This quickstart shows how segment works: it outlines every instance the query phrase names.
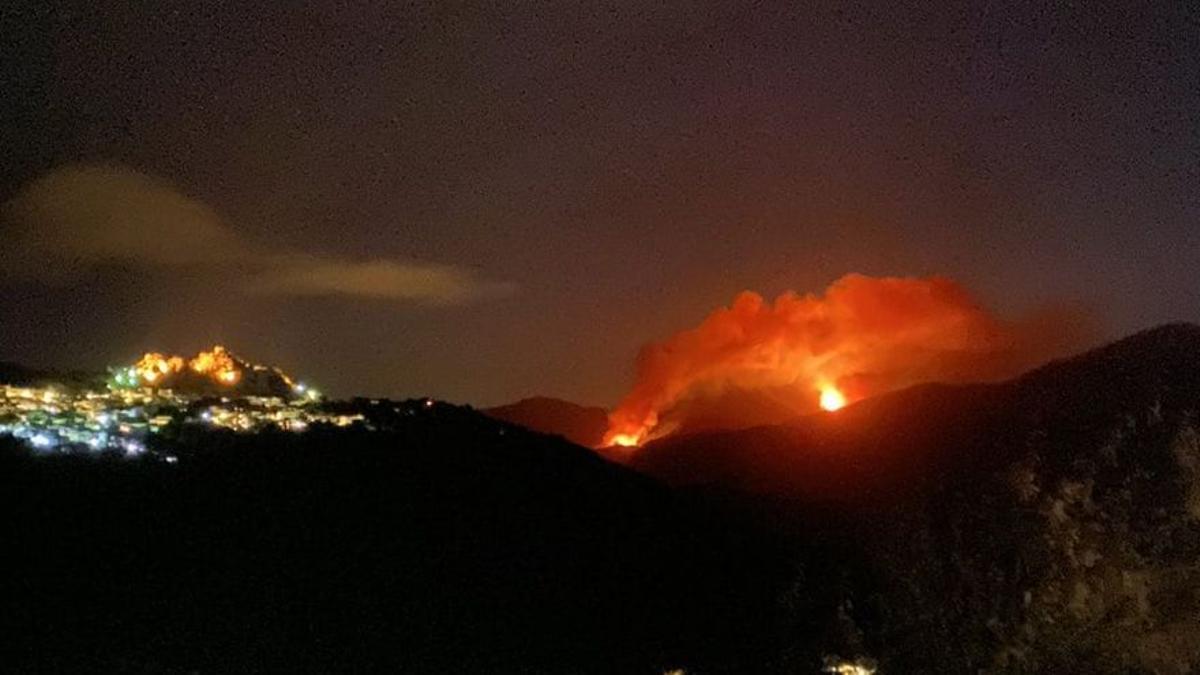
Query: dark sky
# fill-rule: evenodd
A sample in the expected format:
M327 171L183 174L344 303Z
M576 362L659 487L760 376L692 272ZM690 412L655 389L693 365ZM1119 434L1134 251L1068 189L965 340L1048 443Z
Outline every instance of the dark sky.
M278 363L338 393L436 396L488 405L539 392L610 405L632 380L632 360L640 344L692 324L743 289L818 291L842 274L950 275L1004 315L1056 302L1084 303L1113 336L1168 320L1200 320L1200 11L1195 3L1052 3L1029 11L998 3L826 5L793 2L603 3L343 3L90 2L72 5L50 1L0 9L1 200L9 201L3 235L10 265L26 270L0 277L0 357L38 364L93 366L128 359L149 348L184 352L216 340L256 360ZM107 250L103 199L144 209L118 240L126 256ZM75 228L30 240L28 213L52 213L65 203ZM200 238L180 209L217 228ZM296 277L306 265L323 270L320 283ZM383 276L393 293L362 292Z

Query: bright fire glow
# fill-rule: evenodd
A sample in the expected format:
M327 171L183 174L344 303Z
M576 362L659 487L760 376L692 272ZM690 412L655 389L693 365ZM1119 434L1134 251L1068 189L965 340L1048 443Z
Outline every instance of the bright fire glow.
M132 374L148 385L168 386L173 377L183 371L185 364L197 374L206 376L223 385L234 385L241 379L242 373L232 356L222 346L216 345L211 351L201 352L194 358L186 362L182 357L166 355L154 352L145 354L133 367Z
M614 445L624 447L635 447L639 445L639 437L634 434L617 434L611 438L611 444Z
M223 384L234 384L240 379L241 373L233 359L223 346L215 345L211 351L200 353L187 364L195 373L208 375Z
M144 355L134 366L135 374L148 384L153 384L165 376L179 372L183 366L183 360L178 357L168 357L162 354L152 352Z
M820 408L829 412L837 411L845 406L847 402L845 396L836 388L829 386L821 390L819 402Z
M980 382L1008 378L1058 353L1071 342L1038 325L1001 321L989 314L965 289L948 278L876 278L852 273L834 282L823 294L784 293L772 302L753 292L743 292L727 307L718 308L697 325L645 346L637 357L634 386L611 413L603 445L633 446L687 427L692 409L703 421L705 401L740 392L761 392L763 398L802 414L816 409L835 410L857 401L922 382ZM1048 316L1043 320L1064 335L1071 333L1071 316Z

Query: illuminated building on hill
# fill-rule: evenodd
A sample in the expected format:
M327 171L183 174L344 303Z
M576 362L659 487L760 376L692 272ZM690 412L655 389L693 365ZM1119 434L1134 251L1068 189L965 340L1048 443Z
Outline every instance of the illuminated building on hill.
M36 386L0 385L0 434L14 436L38 451L120 452L133 457L147 452L146 439L171 427L193 424L250 433L271 428L298 432L319 424L342 427L363 423L362 415L325 411L319 391L289 377L278 368L249 364L218 346L191 359L148 352L133 365L110 368L106 386L47 384Z

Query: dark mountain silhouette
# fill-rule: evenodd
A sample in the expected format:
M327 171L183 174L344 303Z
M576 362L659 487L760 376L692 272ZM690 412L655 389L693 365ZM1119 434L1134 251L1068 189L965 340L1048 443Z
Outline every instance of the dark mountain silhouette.
M784 424L758 426L748 429L677 435L649 444L634 457L631 466L675 484L719 483L749 492L771 492L813 499L841 499L857 502L877 496L884 499L942 480L945 472L1004 463L1020 452L1011 439L1030 433L1056 430L1074 441L1094 442L1113 417L1144 405L1197 405L1190 396L1200 391L1200 353L1192 351L1200 344L1200 327L1178 323L1145 332L1073 358L1055 361L1011 381L995 384L957 385L927 384L869 399L836 412L807 414Z
M1170 324L996 385L927 385L867 400L832 414L806 415L783 425L667 438L642 449L629 471L583 448L454 406L357 400L328 405L363 415L372 428L238 435L189 426L168 428L152 451L180 456L179 463L34 456L12 445L0 452L0 501L8 574L0 578L4 664L14 671L231 671L570 672L809 673L833 657L874 659L882 673L1187 673L1200 665L1200 327Z
M858 502L895 497L892 492L916 489L926 478L935 482L950 462L972 460L954 451L1000 424L999 413L1007 408L1004 388L986 385L963 386L925 385L862 402L831 415L823 413L804 416L788 424L759 426L748 429L676 435L648 444L631 460L632 467L676 485L716 485L753 494L773 494L813 501Z
M796 399L796 393L789 389L776 392L732 388L716 393L707 393L686 399L663 415L662 423L684 435L717 429L739 429L758 425L783 422L795 418L798 410L787 402ZM608 411L599 407L585 406L553 397L530 397L514 403L481 410L488 416L543 433L560 436L583 447L600 448L608 427ZM601 454L623 457L623 452L605 452Z
M316 428L302 435L274 431L244 436L195 426L169 428L151 449L180 457L176 463L77 456L37 456L0 439L0 540L5 542L6 574L0 577L4 668L11 672L385 672L658 673L685 663L735 673L763 653L772 653L779 633L762 629L778 616L776 597L787 578L786 559L770 540L731 512L710 508L564 441L522 430L466 409L443 404L356 400L329 405L363 414L377 430Z
M746 429L750 427L784 423L796 418L805 408L816 409L815 392L799 391L794 387L785 387L750 389L731 386L715 392L702 392L683 399L670 409L662 413L659 423L663 428L674 429L677 434L694 434L709 431ZM797 405L797 401L808 401L807 407L803 404Z
M583 447L595 448L601 444L608 425L607 411L599 407L590 407L559 399L547 397L530 397L514 403L481 410L488 416L543 433L560 436Z
M671 482L763 504L765 518L790 531L806 550L791 601L796 619L791 659L803 666L831 653L869 655L879 660L881 672L1184 673L1200 666L1200 348L1200 326L1168 325L1044 367L1003 384L962 387L928 385L869 400L834 414L807 416L787 425L665 439L644 449L633 465Z
M10 384L17 385L23 385L30 384L44 378L47 374L45 371L41 371L18 364L10 362L0 362L0 381Z
M11 362L0 361L0 384L6 384L16 386L42 386L50 384L67 384L75 386L85 386L102 387L105 377L102 373L79 370L57 370L33 368Z

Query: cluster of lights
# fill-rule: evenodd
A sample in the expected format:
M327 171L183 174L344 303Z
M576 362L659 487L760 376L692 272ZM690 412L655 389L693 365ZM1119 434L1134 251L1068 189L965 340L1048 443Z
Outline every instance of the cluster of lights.
M313 401L317 401L321 399L321 394L317 389L307 386L302 382L292 384L292 392L298 397Z
M169 392L155 394L145 391L114 390L100 391L87 390L77 391L64 388L1 386L0 391L0 432L23 440L31 447L40 451L74 448L95 451L119 451L132 457L146 452L145 437L171 423L172 417L161 412L169 407L177 407L184 403Z
M124 389L139 386L141 379L138 370L134 367L122 368L112 371L113 377L112 376L113 383L116 387Z
M316 388L293 380L276 368L243 364L219 345L188 360L151 351L132 365L109 369L110 378L105 389L62 387L19 387L0 385L0 434L21 439L37 451L119 451L131 456L145 454L147 438L175 422L197 424L250 432L272 427L301 432L314 424L345 426L362 422L362 416L327 413L314 404L323 397ZM246 370L282 383L285 396L223 396L202 408L196 407L204 393L188 393L173 387L183 375L204 377L225 388L239 384Z
M278 397L223 397L197 409L198 399L165 389L146 387L135 389L110 388L104 391L68 389L0 386L0 433L21 439L37 451L119 451L132 457L146 452L146 439L176 422L199 424L242 432L254 432L270 427L300 432L315 424L344 427L365 421L360 414L331 413L311 404L320 399L320 391L302 384L292 386L295 396L289 400Z
M363 422L364 418L359 414L345 414L331 413L306 405L304 400L285 401L277 397L247 397L233 400L225 399L202 410L195 420L206 425L245 432L252 432L271 426L290 431L301 432L316 424L344 427Z
M154 353L147 354L134 365L108 369L111 376L104 387L58 384L39 387L0 385L0 434L20 439L37 452L117 452L131 457L146 454L158 460L174 464L177 457L148 449L154 435L183 424L251 433L268 429L302 432L314 426L375 428L380 421L346 406L318 405L324 398L319 390L303 382L293 380L277 369L234 361L223 348L217 347L190 361ZM210 375L220 383L233 363L241 369L232 377L236 383L245 373L247 385L228 391L189 386L196 383L172 379L192 372ZM408 416L438 413L438 402L427 398L398 404L371 399L370 406L390 405L390 414ZM248 392L261 389L261 396Z

